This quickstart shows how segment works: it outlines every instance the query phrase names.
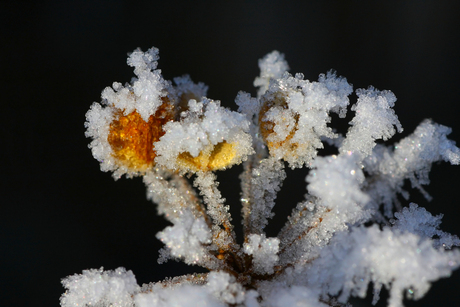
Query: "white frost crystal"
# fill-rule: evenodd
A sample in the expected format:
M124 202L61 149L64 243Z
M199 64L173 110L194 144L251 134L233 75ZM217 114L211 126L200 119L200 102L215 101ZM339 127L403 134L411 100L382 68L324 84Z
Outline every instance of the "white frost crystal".
M223 301L230 304L241 304L245 297L245 292L241 284L236 282L234 277L224 272L212 272L209 273L207 282L206 286L210 292L214 294L218 298Z
M162 104L161 97L166 95L165 87L168 85L163 79L160 70L155 70L157 67L158 53L158 49L152 48L144 53L139 49L133 52L128 58L127 65L134 67L134 72L137 76L133 83L132 87L136 100L135 108L145 121L147 121L150 115L153 115L158 107ZM115 106L121 109L125 109L125 114L131 111L122 107Z
M104 307L129 307L133 306L132 295L138 292L140 288L137 284L134 274L130 271L127 271L123 268L119 268L114 271L104 271L100 269L85 270L82 274L78 274L65 278L62 282L67 291L61 296L61 306L68 307L86 306L88 305Z
M136 295L134 299L136 307L200 307L204 306L221 307L228 306L223 302L219 301L213 294L204 287L195 285L186 284L184 285L165 287L156 287L145 293L140 293Z
M279 258L277 254L279 250L279 238L266 238L264 234L260 235L252 234L248 238L249 242L244 244L244 252L249 255L253 256L254 271L259 274L272 274L274 271L273 267L278 262Z
M402 127L397 118L392 108L396 99L395 95L389 91L378 91L371 87L367 90L360 89L356 91L358 98L358 102L350 108L357 113L350 123L352 126L348 132L340 150L343 152L355 152L361 154L363 158L371 154L372 150L375 145L375 139L381 139L386 140L392 137L396 131L393 127L395 125L400 133L402 131Z
M413 299L421 298L428 290L431 282L443 277L449 277L452 270L460 266L460 254L458 250L451 253L440 250L434 248L430 240L425 240L414 234L402 232L385 227L382 231L375 225L369 228L356 228L350 233L339 233L320 253L319 257L298 276L294 275L294 283L305 283L312 288L318 288L324 294L339 295L339 301L345 302L350 295L365 297L368 283L372 281L374 285L374 301L378 300L378 296L382 284L390 290L389 307L401 307L404 290L410 290Z
M265 56L265 57L259 60L260 76L254 80L254 86L259 88L258 95L259 99L267 90L269 86L270 80L279 79L283 74L289 70L288 62L284 58L284 54L282 54L277 51L273 51Z
M441 160L460 165L460 150L448 137L451 129L425 119L411 135L390 146L375 142L390 139L402 127L393 109L396 98L392 92L369 88L356 90L357 102L350 104L351 85L333 72L322 74L317 82L305 80L302 74L290 75L285 57L275 50L259 61L260 75L253 83L259 88L257 98L240 91L235 99L238 113L222 107L219 101L206 98L207 86L202 83L193 83L188 75L173 79L174 83L164 80L157 68L158 50L153 48L145 52L136 49L127 60L137 76L130 84L115 83L102 92L102 103L94 103L86 115L86 135L92 139L90 146L103 171L112 171L116 179L123 174L143 176L148 198L157 204L157 212L172 224L156 235L166 246L159 251L159 263L172 259L206 268L209 273L180 276L138 287L133 272L120 268L113 271L87 270L62 280L66 291L61 298L61 306L166 307L217 306L275 307L294 306L349 306L349 296L365 297L370 282L374 288L374 304L383 286L389 290L389 307L401 307L404 298L419 299L429 290L432 282L448 276L460 266L459 238L440 229L442 215L434 216L423 208L408 201L410 193L403 189L406 179L427 198L432 199L421 187L428 184L431 164ZM286 200L276 198L287 176L286 165L292 168L308 167L305 199L294 205L287 222L276 237L266 237L265 228L274 214L274 205L287 206ZM244 241L238 243L228 204L219 189L216 172L243 163L241 202ZM344 119L349 106L354 115L347 133L333 130L331 112ZM317 150L323 148L323 141L337 148L336 155L322 156ZM405 202L398 201L398 193L405 198Z
M325 307L330 306L324 303L319 302L317 293L313 292L309 288L300 286L290 286L292 287L281 288L277 291L273 291L272 295L268 298L271 303L270 307L271 306L276 307L297 306L320 307Z
M105 104L112 105L118 109L124 110L124 114L128 114L135 110L140 114L146 122L150 115L154 114L157 108L162 104L161 97L167 96L166 88L169 84L161 77L161 71L156 69L159 57L157 48L151 48L145 53L138 49L131 53L127 61L128 65L134 68L134 72L137 78L134 78L132 84L128 84L124 87L119 83L115 82L112 87L107 87L102 93L102 98Z
M394 228L416 234L424 238L432 238L437 235L438 239L433 239L433 243L436 248L441 246L446 249L450 249L454 246L460 246L460 240L457 236L444 232L439 229L443 215L433 216L425 209L413 203L411 203L409 208L405 207L401 212L396 212L395 215L396 220L390 220L394 224Z
M92 153L95 159L101 162L101 171L114 171L118 168L112 155L112 149L107 140L109 133L109 126L114 117L114 111L110 108L103 108L99 103L94 103L86 115L87 122L84 124L87 129L85 135L93 139L89 146L92 149Z
M373 199L376 205L384 204L384 213L390 218L392 215L393 205L397 203L396 194L400 193L408 200L409 194L403 188L404 180L409 179L413 187L419 189L427 199L431 198L424 190L422 186L430 183L428 175L431 168L431 164L442 160L457 165L460 163L460 149L455 146L455 142L447 139L447 135L451 132L450 128L434 123L430 120L425 120L416 128L415 132L403 139L391 149L382 145L375 147L373 154L364 160L364 170L371 176L367 182L367 192Z
M157 238L161 240L168 248L172 257L179 258L183 258L186 263L191 264L195 264L201 260L205 254L205 250L202 244L207 244L211 243L211 233L203 218L195 219L189 211L186 211L176 222L173 226L169 226L157 234Z

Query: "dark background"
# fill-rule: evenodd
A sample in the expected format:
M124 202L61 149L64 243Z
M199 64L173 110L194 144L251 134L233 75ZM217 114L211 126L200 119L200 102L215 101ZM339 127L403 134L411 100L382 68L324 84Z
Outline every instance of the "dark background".
M309 80L316 80L318 75L333 68L357 88L372 85L379 89L391 89L398 98L395 109L407 135L426 117L455 129L449 138L460 141L459 102L460 6L458 1L368 1L227 1L222 4L217 2L135 1L68 1L2 1L0 5L0 29L1 161L2 213L0 217L0 306L57 306L63 289L59 279L89 268L113 269L122 266L133 271L140 284L196 270L175 262L159 265L156 261L161 244L154 235L168 224L156 214L155 205L146 200L144 186L140 179L114 181L109 174L100 172L98 162L92 158L84 132L85 113L93 101L100 101L100 92L115 81L126 82L133 76L132 69L126 65L126 55L139 46L144 50L153 46L160 49L159 67L167 80L188 72L194 81L201 81L210 86L208 96L235 110L234 99L239 89L256 94L251 82L259 74L257 60L274 49L284 52L293 73L302 71ZM434 214L445 213L442 229L460 235L456 194L459 187L460 168L444 164L433 166L431 176L432 184L426 188L435 199L429 204L416 191L411 198ZM452 278L437 282L426 297L415 304L409 301L406 306L455 306L460 300L460 275L457 271ZM238 229L239 195L238 174L242 168L236 167L224 174L219 173L220 186L232 209ZM297 171L289 178L280 194L279 208L291 208L305 193L304 173ZM275 236L287 213L281 212L266 232ZM354 306L370 304L369 299ZM384 298L378 306L387 305Z

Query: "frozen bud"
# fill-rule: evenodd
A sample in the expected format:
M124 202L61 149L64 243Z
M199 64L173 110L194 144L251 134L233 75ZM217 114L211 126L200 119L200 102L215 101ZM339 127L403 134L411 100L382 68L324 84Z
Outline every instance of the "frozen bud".
M300 145L291 141L296 129L298 118L288 107L287 100L287 93L277 92L270 95L265 95L262 99L262 107L259 114L259 124L261 133L268 146L271 151L276 151L281 148L289 149L285 152L287 153L294 152L296 147Z
M244 160L253 152L252 139L249 133L249 122L244 115L229 110L220 106L220 102L206 99L202 103L191 99L188 104L188 111L182 112L180 121L167 123L164 128L166 132L154 146L157 152L156 162L168 168L185 172L212 171L227 168Z
M301 167L304 163L308 164L316 155L318 149L323 147L321 137L333 138L337 137L327 125L331 119L328 113L333 112L338 113L341 117L345 116L346 108L349 102L348 95L352 92L352 88L345 78L337 77L332 71L325 75L320 75L318 82L312 82L303 79L303 74L298 74L294 77L287 73L281 78L272 81L268 90L261 98L261 106L259 114L259 125L261 134L268 147L270 155L278 159L283 159L289 163L290 167Z

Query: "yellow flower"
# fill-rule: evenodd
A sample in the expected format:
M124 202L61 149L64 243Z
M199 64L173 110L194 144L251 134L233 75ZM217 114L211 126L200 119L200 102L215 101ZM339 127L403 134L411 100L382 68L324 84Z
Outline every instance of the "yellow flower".
M234 163L233 161L237 158L237 152L235 148L235 144L229 143L224 141L214 145L210 145L206 147L201 151L197 157L193 157L189 152L183 152L178 155L177 159L177 163L181 169L187 169L195 172L200 171L211 171L224 169Z

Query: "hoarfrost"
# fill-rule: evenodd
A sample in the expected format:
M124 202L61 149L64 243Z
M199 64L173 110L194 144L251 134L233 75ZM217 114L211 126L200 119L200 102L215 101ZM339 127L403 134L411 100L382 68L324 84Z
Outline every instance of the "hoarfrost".
M396 99L392 92L388 91L378 91L371 87L367 90L359 89L356 91L358 98L358 102L350 108L357 113L350 123L352 126L342 144L341 152L353 152L360 153L363 158L371 154L372 150L375 145L375 140L380 139L387 140L393 136L395 132L394 126L397 126L398 132L402 132L402 127L392 108Z
M244 244L244 252L249 255L253 255L254 272L258 274L272 274L274 271L274 266L280 258L277 255L279 248L279 242L280 242L278 238L266 238L264 234L260 235L255 234L251 234L248 238L249 242Z
M174 287L160 288L155 288L154 291L145 293L140 293L135 296L136 307L200 307L204 306L209 307L222 307L227 306L224 302L220 302L213 294L203 287L186 284Z
M460 246L460 240L457 236L444 232L439 229L443 215L433 216L425 209L413 203L411 203L409 208L405 207L401 212L395 212L395 220L392 220L394 227L404 232L410 232L418 235L423 238L433 238L433 243L435 248L442 247L446 249L450 249L454 246Z
M101 269L84 270L82 274L76 274L63 279L62 283L67 290L61 297L61 306L66 307L73 307L90 305L102 307L129 307L134 306L132 296L138 292L140 288L137 284L134 274L130 271L127 271L123 268L119 268L113 271L104 271L102 267Z
M282 288L277 291L273 291L273 293L268 300L272 302L270 306L275 307L297 306L320 307L324 307L331 306L324 303L318 301L318 297L317 293L313 292L309 288L301 286L294 286L290 287Z
M224 272L218 271L220 272L212 272L208 274L208 278L206 286L208 290L212 293L219 299L229 304L240 304L244 301L245 295L244 289L241 284L237 283L234 277Z
M459 267L460 251L447 252L434 248L431 240L421 238L416 234L404 232L385 227L381 231L376 224L369 228L359 227L350 232L344 232L339 234L331 241L329 245L321 250L319 257L306 268L295 273L294 283L306 282L310 288L319 289L323 294L338 295L338 300L345 303L350 295L362 297L366 295L368 282L373 282L375 291L374 304L377 299L382 285L390 290L389 307L401 307L405 289L413 293L412 299L420 299L428 290L431 282L443 277L450 277L451 271Z
M279 79L285 72L289 70L288 62L284 58L284 54L282 54L277 51L272 51L263 58L259 60L260 76L254 80L254 86L259 87L258 94L259 98L265 93L269 86L270 80Z
M181 258L188 264L195 264L202 261L205 254L205 249L202 244L211 244L211 232L203 218L195 219L189 211L185 211L182 215L181 218L175 221L174 226L169 226L157 234L157 238L163 242L170 251L171 256Z
M431 198L425 191L422 186L430 183L428 175L431 168L432 163L443 160L452 164L460 164L460 149L455 146L455 142L447 139L447 135L451 132L450 128L435 123L430 120L424 120L416 129L414 133L403 139L393 147L394 149L380 145L375 147L372 155L366 158L363 162L365 171L371 176L367 181L367 192L372 198L376 205L384 204L384 214L388 217L392 216L393 205L398 203L395 195L400 192L407 200L409 196L408 192L403 190L404 180L409 179L413 187L418 188L429 201Z
M144 53L139 49L133 52L128 58L127 65L134 67L134 72L138 78L134 80L132 87L136 100L135 108L145 121L148 121L149 116L154 114L157 108L162 104L161 97L166 96L165 86L166 88L169 84L162 78L160 70L156 70L157 66L158 54L159 52L157 48L152 48ZM116 105L116 100L114 100L114 105L120 109L125 109L125 114L130 113L130 110ZM129 104L125 107L129 108Z
M112 155L112 149L107 140L109 133L109 127L110 123L113 119L113 110L109 108L103 108L99 103L94 103L86 114L85 128L87 129L85 136L93 139L89 146L95 159L101 163L101 171L114 171L118 168Z
M196 99L200 99L206 96L207 95L208 87L204 83L200 82L197 84L193 83L189 75L184 75L184 76L173 78L174 82L176 85L175 89L176 93L176 95L180 97L184 95L188 95L192 100L194 96L195 98Z
M356 162L356 157L351 154L326 157L318 157L313 164L313 169L306 179L309 184L308 189L310 195L317 197L319 200L318 204L332 210L336 217L335 220L340 223L355 223L364 217L363 207L368 202L369 198L361 189L360 187L364 180L364 174ZM331 225L331 228L341 227Z
M266 159L260 162L259 167L255 168L252 173L251 184L252 189L251 193L252 197L252 211L248 221L251 233L262 233L263 230L268 223L268 219L273 217L275 215L271 211L275 204L276 194L280 189L282 183L286 177L283 163L280 161L272 159Z
M321 137L335 138L338 136L327 125L331 120L328 112L334 112L344 117L349 100L348 96L352 91L352 86L348 84L345 78L337 77L335 73L331 71L325 75L320 75L318 82L312 82L303 79L303 74L290 75L286 73L279 79L273 81L267 91L261 98L262 103L261 112L264 112L259 119L261 126L262 134L266 135L266 139L271 155L278 159L283 159L288 162L291 168L300 167L311 162L317 156L317 149L323 148Z

